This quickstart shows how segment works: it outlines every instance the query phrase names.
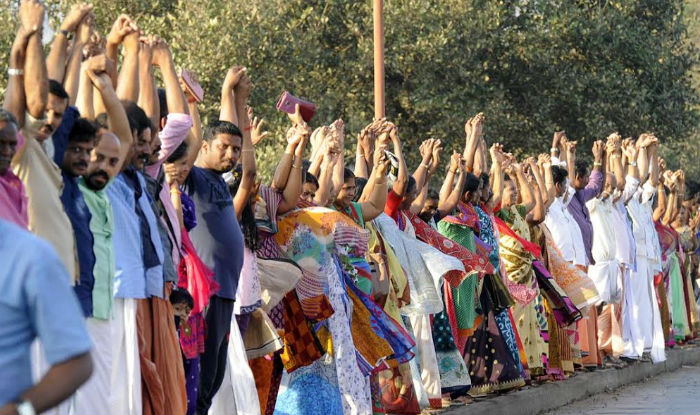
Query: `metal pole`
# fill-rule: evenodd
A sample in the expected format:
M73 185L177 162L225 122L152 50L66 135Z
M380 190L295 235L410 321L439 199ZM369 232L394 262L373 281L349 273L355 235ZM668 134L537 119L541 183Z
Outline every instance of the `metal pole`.
M373 29L374 51L374 90L375 118L378 119L385 116L385 84L384 61L384 33L383 10L383 0L373 0Z

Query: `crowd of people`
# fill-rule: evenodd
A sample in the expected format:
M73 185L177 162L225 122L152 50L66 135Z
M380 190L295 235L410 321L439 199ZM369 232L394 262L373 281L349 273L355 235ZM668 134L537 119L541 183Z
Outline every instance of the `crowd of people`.
M85 414L408 414L467 403L474 397L567 378L582 370L664 361L666 348L694 341L700 330L697 295L699 226L698 197L688 195L683 170L671 171L658 155L659 139L651 133L625 139L614 133L592 145L592 167L564 132L555 132L549 154L517 159L500 145L484 139L485 116L479 113L466 121L463 151L445 155L441 139L428 139L419 146L420 164L410 173L398 127L385 119L374 120L350 141L342 119L312 130L296 107L271 183L261 183L256 168L256 145L268 135L248 104L252 82L244 66L233 66L223 77L219 118L202 126L198 96L176 70L171 49L161 38L141 32L132 18L121 14L104 37L98 33L91 5L77 4L66 15L45 56L41 41L45 9L37 0L22 0L18 12L19 25L10 55L8 83L0 116L0 327L0 414L45 412ZM344 160L343 151L355 143L356 159ZM443 182L439 192L429 187L438 177Z

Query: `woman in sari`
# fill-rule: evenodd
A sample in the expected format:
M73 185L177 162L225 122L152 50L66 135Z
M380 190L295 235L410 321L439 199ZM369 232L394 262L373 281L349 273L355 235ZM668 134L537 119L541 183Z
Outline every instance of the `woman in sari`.
M521 167L513 162L506 171L517 178L523 203L517 204L519 193L515 183L509 176L504 177L504 188L501 203L501 208L496 214L498 227L500 232L499 249L505 268L508 289L516 302L513 313L517 329L523 344L529 370L531 376L545 374L544 358L547 353L547 347L540 333L540 321L536 307L535 300L540 294L533 268L533 260L539 255L539 248L531 242L531 235L527 221L539 221L543 219L542 205L538 207L529 184L524 177Z

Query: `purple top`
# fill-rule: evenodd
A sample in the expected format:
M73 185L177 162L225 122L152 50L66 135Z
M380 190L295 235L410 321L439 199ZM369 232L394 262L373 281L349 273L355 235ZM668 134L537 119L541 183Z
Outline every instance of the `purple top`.
M586 206L586 202L597 196L601 192L603 185L603 174L598 170L593 170L590 175L588 183L586 187L576 191L569 204L568 209L580 228L583 238L584 245L589 264L595 264L592 254L593 228L588 208Z

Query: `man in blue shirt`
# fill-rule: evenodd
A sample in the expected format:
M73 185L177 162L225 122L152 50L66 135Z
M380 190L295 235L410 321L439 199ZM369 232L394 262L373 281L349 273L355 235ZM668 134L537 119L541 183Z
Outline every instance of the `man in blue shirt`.
M212 296L205 316L207 331L205 351L200 360L200 383L197 406L197 413L207 413L212 399L220 387L224 375L230 327L238 281L243 261L243 239L228 187L221 175L234 167L238 160L242 144L242 133L234 124L224 121L215 121L207 129L197 165L192 167L183 187L195 202L198 225L191 231L190 235L200 258L214 271L214 276L220 287L218 293Z
M0 220L0 260L4 265L0 270L0 358L0 372L3 380L0 384L0 413L18 413L17 405L31 405L36 413L44 412L67 398L83 383L88 379L92 371L90 352L91 345L79 305L69 285L69 278L53 249L44 241L8 222ZM36 337L40 340L51 368L36 385L32 385L30 346Z

